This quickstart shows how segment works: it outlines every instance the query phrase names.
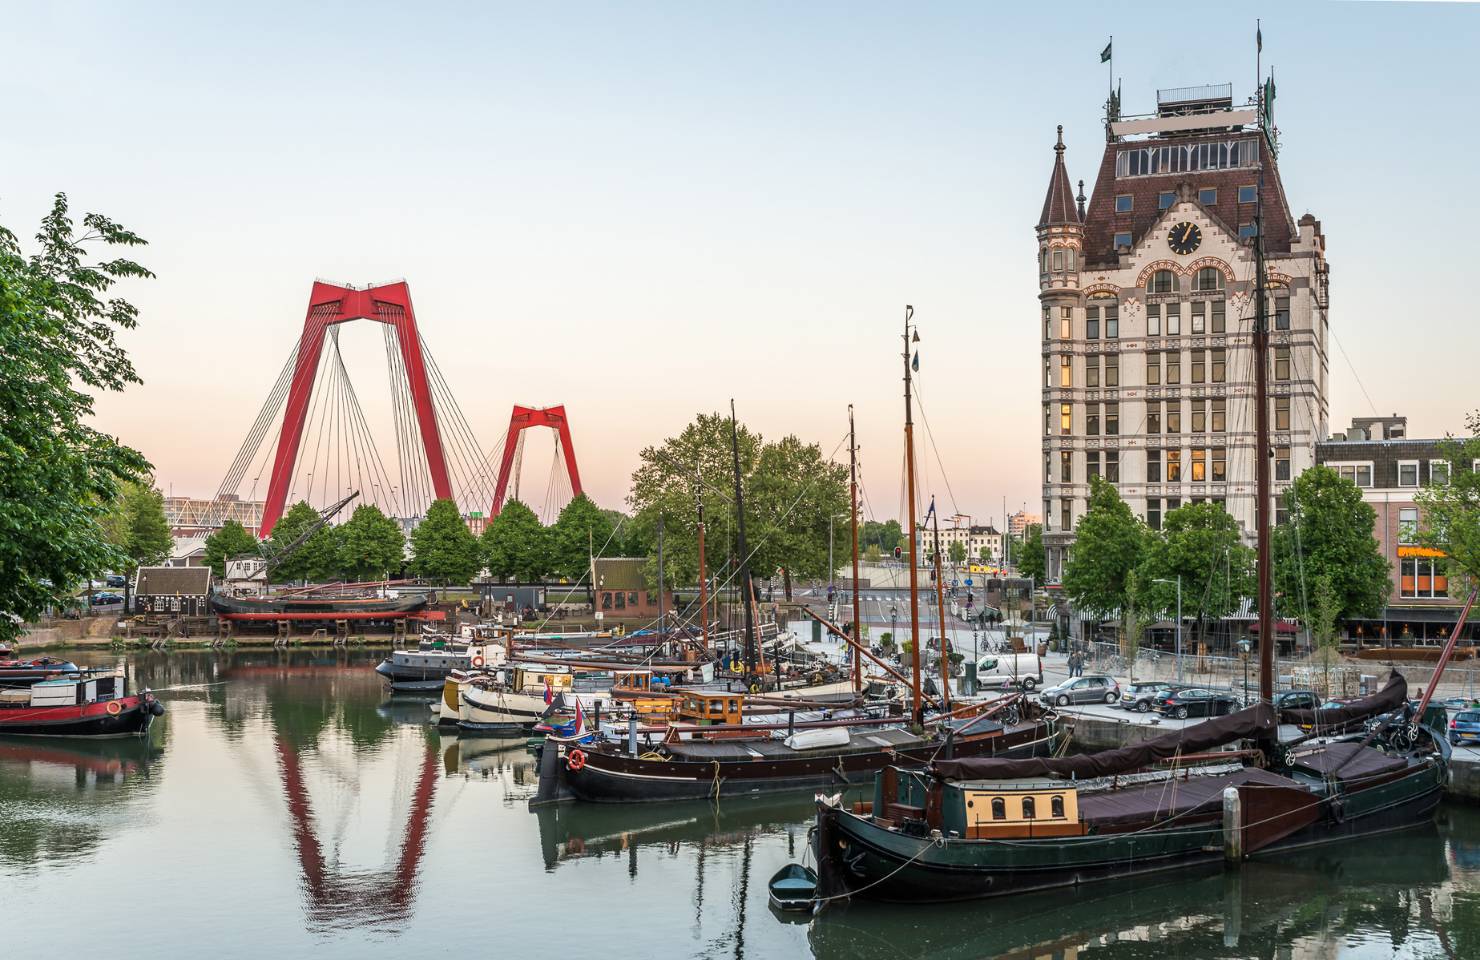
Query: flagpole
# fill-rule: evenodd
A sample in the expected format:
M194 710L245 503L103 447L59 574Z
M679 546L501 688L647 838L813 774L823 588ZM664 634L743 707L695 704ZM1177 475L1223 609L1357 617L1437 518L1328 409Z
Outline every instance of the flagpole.
M1113 50L1113 34L1109 39L1109 44L1110 56L1108 60L1109 67L1108 78L1107 76L1109 93L1113 98L1114 90Z

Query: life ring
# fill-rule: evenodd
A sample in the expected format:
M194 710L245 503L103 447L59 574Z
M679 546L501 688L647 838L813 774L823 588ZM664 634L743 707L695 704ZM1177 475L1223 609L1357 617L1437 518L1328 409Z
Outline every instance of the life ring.
M484 656L474 656L471 661L471 666L475 668L480 668L484 666L486 662Z
M114 700L108 702L106 709L109 714L115 716L119 715L122 711L122 708L118 701Z
M586 757L583 751L579 749L575 749L567 756L567 768L574 773L584 768L586 761Z

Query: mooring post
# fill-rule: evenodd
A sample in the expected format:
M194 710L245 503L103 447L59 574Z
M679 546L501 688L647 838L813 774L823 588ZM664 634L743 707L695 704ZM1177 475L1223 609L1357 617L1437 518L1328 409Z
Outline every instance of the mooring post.
M1223 791L1223 821L1224 855L1227 861L1237 863L1243 859L1243 841L1241 825L1241 800L1239 792L1236 787L1230 786Z
M628 718L628 751L631 756L637 756L637 717L635 713Z

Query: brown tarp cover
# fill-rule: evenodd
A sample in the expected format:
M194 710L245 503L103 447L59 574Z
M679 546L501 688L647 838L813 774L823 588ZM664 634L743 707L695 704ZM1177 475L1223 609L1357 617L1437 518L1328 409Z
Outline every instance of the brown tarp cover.
M1340 727L1400 708L1407 699L1408 692L1405 678L1398 671L1392 670L1385 686L1375 694L1335 708L1311 710L1303 709L1290 709L1281 711L1280 718L1282 723L1314 727L1318 729Z
M1391 756L1371 747L1349 742L1341 742L1322 745L1308 751L1294 751L1290 757L1290 763L1327 777L1334 777L1341 780L1356 780L1391 772L1407 766L1407 761L1400 757Z
M1261 769L1252 767L1233 773L1216 776L1197 776L1080 795L1078 801L1080 815L1085 822L1103 826L1114 826L1137 823L1190 813L1204 809L1221 809L1223 792L1226 787L1248 784L1267 786L1299 787L1295 781Z
M1005 780L1051 777L1084 779L1111 776L1144 768L1158 761L1184 754L1199 753L1262 734L1273 736L1276 724L1275 711L1269 704L1261 703L1229 715L1179 729L1154 739L1099 753L1053 758L1014 759L970 758L935 762L932 767L937 776L952 780Z

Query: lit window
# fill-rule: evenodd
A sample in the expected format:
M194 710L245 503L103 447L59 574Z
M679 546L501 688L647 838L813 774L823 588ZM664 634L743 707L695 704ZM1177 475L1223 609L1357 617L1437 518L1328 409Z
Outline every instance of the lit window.
M1060 431L1062 435L1070 435L1072 423L1072 404L1064 403L1060 405Z
M1148 293L1168 293L1173 292L1175 284L1175 276L1171 270L1159 270L1154 272L1148 282L1146 289Z
M1181 478L1181 450L1166 450L1166 481L1170 483L1180 482Z
M1209 206L1216 204L1217 196L1217 189L1205 187L1199 189L1198 197L1201 204Z
M1114 234L1113 244L1117 250L1128 250L1132 244L1132 236L1130 232L1118 232Z
M1191 466L1191 480L1194 482L1206 482L1206 451L1202 449L1193 449L1191 453L1190 468Z
M1072 308L1068 307L1062 307L1060 313L1060 338L1065 340L1072 338Z
M1400 461L1398 471L1398 486L1403 487L1418 487L1418 461Z
M1132 211L1133 207L1133 199L1132 195L1117 195L1115 199L1115 213L1128 213Z
M1251 204L1256 202L1257 196L1257 189L1255 185L1243 185L1238 188L1238 202L1241 204Z
M1164 210L1173 205L1176 198L1174 192L1168 191L1163 191L1158 194L1158 210Z
M1060 360L1060 386L1065 387L1072 387L1072 361L1067 355Z

